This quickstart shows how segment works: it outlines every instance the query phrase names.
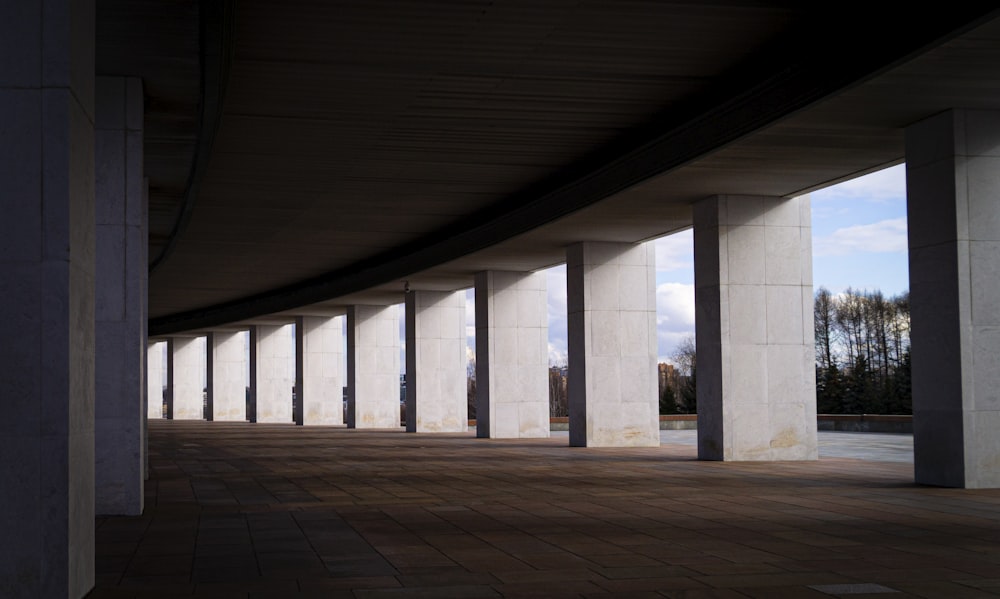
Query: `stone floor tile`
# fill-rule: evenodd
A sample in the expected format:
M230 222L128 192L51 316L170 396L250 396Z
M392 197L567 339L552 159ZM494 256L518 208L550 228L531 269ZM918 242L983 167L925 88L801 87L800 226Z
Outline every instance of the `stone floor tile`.
M665 596L660 593L653 591L630 591L627 595L628 599L661 599ZM623 596L617 593L607 592L603 592L599 593L587 593L581 596L585 599L613 599Z
M756 599L830 599L830 595L808 587L755 587L743 589L735 589L749 597Z
M461 585L459 586L439 586L381 589L358 589L353 592L358 599L489 599L505 597L488 585Z
M368 576L346 577L301 576L296 580L301 591L337 591L347 589L384 589L400 587L401 585L397 578L390 576Z
M856 580L839 575L823 572L814 572L810 573L777 573L755 574L710 576L694 577L694 579L709 586L719 588L787 587L805 586L827 584L837 584L853 582Z
M689 577L650 577L648 578L637 578L610 580L596 580L595 584L609 592L614 592L623 595L629 595L634 592L645 591L655 591L660 592L664 591L688 589L705 589L710 587Z
M891 587L917 597L928 599L979 599L1000 596L1000 588L988 589L980 589L949 581L936 581L902 582L893 582Z
M493 572L493 575L503 583L520 583L551 582L585 580L599 580L603 578L599 573L585 568L569 569L533 570L508 571Z
M609 568L603 567L593 569L604 577L611 580L641 578L662 577L680 577L697 576L701 573L684 566L660 565L659 566L614 567Z
M816 597L810 585L873 581L892 586L913 585L895 597L1000 596L1000 490L946 490L913 486L911 467L888 439L874 454L883 461L859 460L869 436L829 438L820 442L844 455L812 462L730 463L695 461L693 444L666 431L661 448L569 449L565 436L533 440L476 440L474 433L438 435L255 424L159 421L150 423L150 479L146 487L147 509L142 517L97 518L97 597L279 596L458 597L666 596L681 599L731 599L737 597Z
M693 589L671 590L662 591L661 595L670 599L747 599L747 595L736 591L732 589L706 589Z
M577 580L575 581L547 581L517 582L500 584L493 587L505 598L516 597L538 597L542 598L571 596L578 597L583 594L606 592L601 587L591 581Z
M450 586L471 585L489 585L499 583L499 579L489 573L483 573L469 572L463 568L439 567L424 567L420 568L412 568L396 577L404 587Z

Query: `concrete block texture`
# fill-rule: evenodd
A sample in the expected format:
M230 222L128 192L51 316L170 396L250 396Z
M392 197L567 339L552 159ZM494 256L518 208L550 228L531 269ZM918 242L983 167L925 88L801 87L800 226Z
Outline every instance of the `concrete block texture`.
M95 492L97 513L104 515L137 515L142 513L145 461L143 432L146 356L145 322L146 304L144 295L136 290L145 288L148 266L145 260L134 259L146 255L146 222L140 219L129 219L126 207L132 205L141 215L146 199L143 186L141 131L127 131L124 115L126 108L141 115L143 102L140 88L123 77L99 77L96 84L95 163L96 281L95 304ZM137 135L141 143L129 145L129 135Z
M212 332L208 337L210 344L210 376L211 382L209 386L211 414L211 419L217 421L247 421L246 404L247 370L247 348L248 334L244 330L236 332Z
M0 388L5 417L0 427L0 469L4 474L0 489L0 538L10 541L0 550L0 597L82 597L94 586L95 442L95 315L94 76L94 2L53 1L42 8L24 3L5 3L0 12L0 196L4 214L0 219L0 277L5 318L0 321L0 356L4 365Z
M168 370L168 383L170 399L172 403L171 418L175 420L204 420L204 392L206 377L206 337L174 337L169 340L169 358L171 366Z
M608 447L659 446L657 388L657 347L655 329L655 259L653 243L633 244L598 242L581 242L567 248L567 281L569 376L568 384L570 444L574 446Z
M303 316L296 319L296 385L299 410L297 423L305 425L344 425L343 394L344 379L343 370L343 317L325 317Z
M347 309L347 427L352 428L398 428L400 424L400 397L399 318L398 305L383 306L355 305Z
M252 383L256 399L256 421L264 423L292 423L293 416L294 357L294 348L292 334L292 324L284 325L255 325L255 379Z
M446 292L413 290L406 294L405 302L406 374L407 379L406 404L406 431L411 432L464 432L468 429L467 364L465 320L465 291Z
M501 271L485 271L476 274L475 285L476 358L476 402L477 436L481 438L543 438L549 436L547 284L545 274Z
M811 460L817 458L812 311L811 246L808 196L790 199L752 196L715 196L699 202L694 209L699 458L711 460Z
M1000 113L991 111L950 110L915 124L906 129L907 191L911 317L911 338L915 477L918 483L953 487L1000 488L1000 450L995 427L1000 421L1000 362L995 358L1000 352L1000 269L996 268L1000 257L1000 175Z
M147 344L147 366L146 370L147 390L147 419L163 419L163 394L166 383L164 357L166 342L160 341Z

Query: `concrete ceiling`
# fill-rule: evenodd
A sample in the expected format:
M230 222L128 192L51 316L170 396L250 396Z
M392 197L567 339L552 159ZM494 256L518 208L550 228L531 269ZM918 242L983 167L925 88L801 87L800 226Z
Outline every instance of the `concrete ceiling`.
M189 2L98 1L98 71L143 77L147 99L145 161L150 184L150 332L162 334L217 326L274 314L339 313L348 304L401 302L404 280L414 289L456 289L471 286L473 273L487 268L532 270L564 261L565 245L582 240L639 241L691 226L691 202L718 193L790 196L903 159L903 127L947 108L1000 108L1000 25L987 10L951 7L878 17L782 2L556 1L390 0Z

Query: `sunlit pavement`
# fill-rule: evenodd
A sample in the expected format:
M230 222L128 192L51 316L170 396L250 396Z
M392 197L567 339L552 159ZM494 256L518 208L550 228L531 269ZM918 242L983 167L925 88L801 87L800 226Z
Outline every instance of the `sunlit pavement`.
M690 598L878 596L955 598L1000 596L1000 491L942 489L913 485L910 463L826 456L815 462L745 463L700 462L694 459L693 431L664 431L665 444L658 448L630 449L569 448L563 435L541 440L486 440L467 433L440 435L236 423L150 422L150 475L144 516L97 519L97 597L659 597ZM907 436L822 433L823 455L854 445L879 452L904 453Z
M862 433L819 431L818 436L820 458L830 457L849 458L869 460L913 463L913 435L905 434ZM661 443L697 446L697 433L693 430L669 431L663 430L660 435Z
M866 460L913 463L913 440L911 434L860 433L819 431L818 436L820 458L832 457ZM697 435L696 430L660 430L660 440L662 444L677 444L691 447L692 455L696 455ZM568 433L564 431L554 431L552 436L568 437Z

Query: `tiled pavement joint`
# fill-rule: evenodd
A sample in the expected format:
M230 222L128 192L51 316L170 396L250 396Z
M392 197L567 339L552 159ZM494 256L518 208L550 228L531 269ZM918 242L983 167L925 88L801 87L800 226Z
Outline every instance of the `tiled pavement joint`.
M697 462L692 447L681 443L638 449L567 448L565 438L522 440L478 440L471 434L436 435L218 422L150 422L150 473L145 514L132 518L99 518L97 532L97 587L89 597L210 597L214 598L301 597L670 597L688 599L764 597L897 597L952 598L1000 596L1000 491L939 489L913 485L910 463L826 457L817 462L741 463Z

